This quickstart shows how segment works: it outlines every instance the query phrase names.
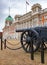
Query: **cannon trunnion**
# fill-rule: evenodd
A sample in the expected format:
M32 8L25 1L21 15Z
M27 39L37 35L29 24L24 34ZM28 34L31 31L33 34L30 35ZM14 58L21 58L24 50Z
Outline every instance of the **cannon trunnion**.
M30 44L33 43L33 50L34 52L37 51L40 46L42 42L47 42L47 27L34 27L36 28L23 29L16 30L16 32L22 32L21 37L21 44L23 48L26 52L31 52L31 48ZM45 47L45 44L44 45Z

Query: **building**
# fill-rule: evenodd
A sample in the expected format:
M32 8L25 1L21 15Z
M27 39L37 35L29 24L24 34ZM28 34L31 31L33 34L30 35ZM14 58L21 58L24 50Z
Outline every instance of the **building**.
M21 33L18 33L15 30L17 29L23 29L23 28L31 28L31 27L37 27L37 26L47 26L47 8L46 9L42 9L41 5L37 3L35 4L31 7L31 11L23 15L17 15L15 16L15 22L13 21L11 16L8 16L8 18L6 19L6 21L5 21L5 26L3 30L3 38L5 39L5 38L17 38L17 39L20 39L20 35ZM10 18L10 19L9 19ZM9 20L8 19L9 19Z
M5 27L3 29L3 37L4 39L9 38L7 39L11 38L14 38L15 30L14 32L15 26L13 24L13 19L10 15L6 18L5 23Z

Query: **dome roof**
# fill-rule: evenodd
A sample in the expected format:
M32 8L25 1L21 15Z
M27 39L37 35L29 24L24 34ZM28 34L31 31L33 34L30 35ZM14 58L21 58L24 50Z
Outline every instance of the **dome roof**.
M13 18L9 15L6 19L6 21L13 21Z

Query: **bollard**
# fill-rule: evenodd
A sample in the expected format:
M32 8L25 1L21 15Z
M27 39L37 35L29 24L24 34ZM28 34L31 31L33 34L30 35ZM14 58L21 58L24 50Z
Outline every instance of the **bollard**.
M41 63L44 63L44 42L42 42L41 47Z
M34 42L30 43L31 49L31 60L34 60L34 54L33 47L33 43Z
M2 39L2 34L1 36L1 50L3 50L3 46Z
M5 41L4 45L4 49L6 49L6 39L3 41Z

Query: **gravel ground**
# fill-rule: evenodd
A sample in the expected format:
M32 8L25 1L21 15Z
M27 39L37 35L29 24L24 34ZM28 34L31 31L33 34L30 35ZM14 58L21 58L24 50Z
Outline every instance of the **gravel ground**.
M43 64L41 63L40 52L37 52L33 55L35 55L34 58L34 60L31 60L30 55L31 54L26 53L22 48L18 50L10 50L6 48L7 49L3 49L2 52L0 49L0 65L47 65L47 51L45 51L45 63Z

